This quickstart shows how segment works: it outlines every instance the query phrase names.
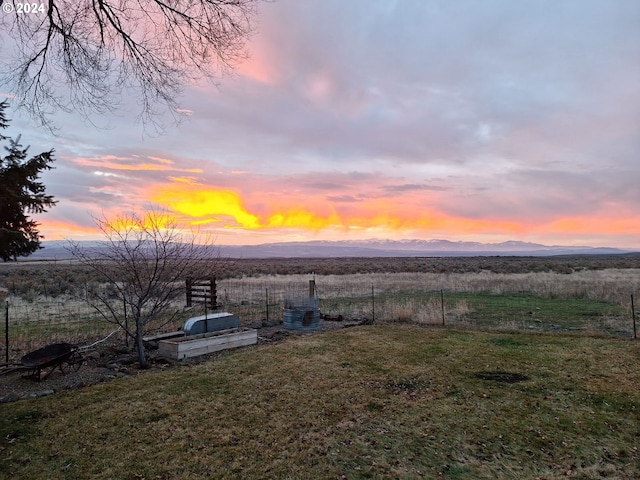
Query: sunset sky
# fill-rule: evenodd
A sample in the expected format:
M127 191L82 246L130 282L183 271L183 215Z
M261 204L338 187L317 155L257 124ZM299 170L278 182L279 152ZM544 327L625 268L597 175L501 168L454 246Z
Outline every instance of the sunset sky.
M42 177L59 204L38 218L45 240L96 238L93 217L160 207L176 214L183 223L213 234L219 244L253 244L278 241L358 239L443 239L488 242L519 240L548 244L605 246L640 249L640 0L281 0L260 4L255 33L247 45L250 58L215 86L204 83L186 88L181 103L187 119L159 136L149 135L136 120L136 104L119 114L93 119L102 129L88 124L78 115L59 115L54 118L60 128L57 137L38 128L35 122L12 108L9 135L21 134L32 154L55 147L56 168ZM0 89L0 99L12 95Z

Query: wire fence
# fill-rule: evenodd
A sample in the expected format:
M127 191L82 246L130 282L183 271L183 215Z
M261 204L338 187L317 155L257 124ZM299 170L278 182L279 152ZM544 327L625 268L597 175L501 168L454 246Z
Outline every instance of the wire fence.
M51 343L65 342L77 344L88 342L105 335L114 330L114 326L101 319L89 305L77 300L62 299L58 298L39 299L34 301L26 301L18 297L9 296L4 303L3 322L4 331L3 360L7 363L14 361L27 352Z
M554 289L545 279L543 289L539 285L511 283L511 290L497 283L472 285L440 278L441 289L423 278L417 282L398 275L388 278L363 275L335 275L310 277L306 275L265 276L227 279L217 281L217 310L231 312L239 317L241 327L257 327L281 325L287 300L311 295L318 299L321 319L326 322L337 322L434 325L467 328L588 334L636 338L636 315L634 301L635 288L615 288L615 282L607 287L585 286L582 290L557 284ZM79 296L64 295L53 297L38 294L25 298L9 294L4 302L2 356L6 363L18 360L25 353L50 343L65 342L87 345L114 332L116 325L107 322ZM185 298L175 301L175 320L161 327L164 332L179 330L188 318L206 313L204 304L187 308ZM120 332L114 338L125 342L124 332ZM592 295L599 288L599 295Z

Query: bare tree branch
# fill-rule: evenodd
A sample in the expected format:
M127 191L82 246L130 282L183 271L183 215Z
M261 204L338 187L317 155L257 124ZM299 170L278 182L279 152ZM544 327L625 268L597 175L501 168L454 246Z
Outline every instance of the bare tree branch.
M251 33L258 0L49 0L46 11L41 14L0 15L0 27L8 28L10 38L14 39L17 50L0 77L0 85L7 86L23 108L44 125L51 128L50 114L57 109L79 112L86 118L118 109L124 92L135 95L140 104L140 119L161 129L160 115L167 111L177 120L178 99L185 84L204 78L214 79L230 71L245 57L245 42Z

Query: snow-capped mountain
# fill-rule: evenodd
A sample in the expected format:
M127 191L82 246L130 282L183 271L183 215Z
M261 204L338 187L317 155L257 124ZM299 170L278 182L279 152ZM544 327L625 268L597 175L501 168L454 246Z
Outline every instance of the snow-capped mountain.
M421 240L386 240L373 239L360 241L325 241L321 240L301 242L286 242L239 246L219 245L214 249L224 258L265 258L286 257L290 258L335 257L406 257L429 256L529 256L608 254L623 254L631 251L614 248L582 246L550 246L528 242L512 241L497 243L488 243L453 241L441 239ZM71 255L68 249L69 245L66 241L43 242L43 248L27 258L31 260L56 259L70 259ZM88 250L100 250L100 242L79 242L80 246Z

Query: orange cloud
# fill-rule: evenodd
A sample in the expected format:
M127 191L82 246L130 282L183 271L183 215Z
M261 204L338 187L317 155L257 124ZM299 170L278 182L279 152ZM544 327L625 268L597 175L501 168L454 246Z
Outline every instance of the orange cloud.
M46 241L57 240L64 240L71 237L77 238L87 236L93 236L97 233L97 229L94 227L83 226L72 222L55 220L43 215L42 218L38 218L37 220L39 224L38 230L43 233Z
M198 218L198 224L203 224L203 217L216 217L221 223L225 217L234 219L238 226L251 229L260 228L260 223L258 217L248 212L243 205L238 194L232 191L203 189L187 189L182 185L175 185L171 187L163 187L152 193L151 200L163 206L171 209L185 216ZM214 222L210 218L207 223Z
M303 227L311 230L318 231L333 226L343 226L344 222L339 216L335 214L324 217L302 209L296 209L270 215L264 227Z
M153 230L158 229L162 230L167 228L172 229L178 226L176 220L173 215L162 212L152 212L143 213L134 218L127 212L120 216L116 216L112 218L107 218L107 226L109 230L120 232L129 231L136 231L144 229Z
M360 211L345 215L331 209L321 197L292 200L292 203L305 203L307 207L289 208L278 199L269 199L262 207L263 215L252 212L245 204L238 193L230 190L219 190L203 188L195 189L186 182L177 179L173 185L156 188L151 195L151 200L190 219L191 225L213 225L225 228L266 229L300 228L317 232L328 228L359 229L379 228L389 231L412 229L427 231L449 230L453 233L494 231L498 229L510 232L520 232L523 226L516 222L492 220L475 220L461 219L430 211L403 208L402 206L392 204L388 199L383 203L379 200L362 203Z
M326 201L322 192L304 197L288 196L285 203L281 196L270 194L260 198L243 198L237 191L211 188L189 183L188 178L177 177L171 185L157 187L148 198L162 207L182 216L182 221L192 226L201 226L229 232L263 234L275 239L307 232L321 232L334 238L342 236L380 236L400 238L404 235L427 237L490 238L496 240L546 236L550 237L583 238L600 236L604 232L613 235L640 235L640 221L602 216L596 217L567 217L548 222L542 222L532 218L524 220L494 217L468 218L449 215L406 198L362 200L356 204L336 205ZM291 208L292 203L305 206Z
M169 176L168 179L174 182L178 183L182 183L192 185L201 185L201 183L197 181L198 180L194 177L177 177Z
M161 164L168 165L173 165L174 162L172 160L161 157L149 156L148 158L157 162Z
M171 165L174 163L169 160L157 157L148 157L158 163L133 163L131 158L124 158L112 156L105 156L98 158L91 159L85 158L79 158L75 159L75 163L79 165L107 169L125 171L170 171L192 173L202 173L202 169L191 169L177 168Z
M618 235L636 235L640 236L640 218L612 218L609 215L605 218L601 217L588 217L590 218L574 217L564 218L556 220L544 226L543 230L554 233L558 232L562 233L587 234L591 234L595 233L599 234Z
M264 52L254 52L254 54L250 60L247 60L237 65L235 70L239 74L259 83L270 85L276 84L278 80L278 72L273 66L273 61L271 61L265 56Z

